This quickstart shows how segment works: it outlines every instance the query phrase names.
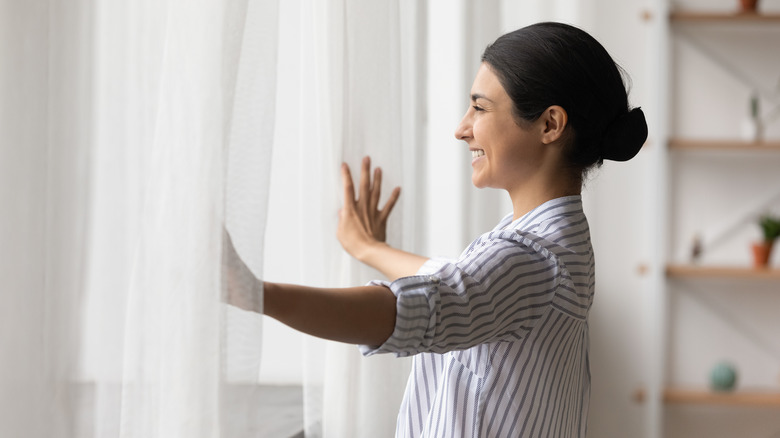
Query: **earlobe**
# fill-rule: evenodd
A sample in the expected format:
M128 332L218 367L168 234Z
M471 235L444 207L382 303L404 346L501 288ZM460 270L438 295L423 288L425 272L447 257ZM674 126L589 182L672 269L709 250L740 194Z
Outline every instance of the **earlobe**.
M552 143L558 140L562 137L568 122L568 115L565 109L558 105L554 105L547 108L544 112L542 116L545 122L545 126L542 138L543 143L548 144Z

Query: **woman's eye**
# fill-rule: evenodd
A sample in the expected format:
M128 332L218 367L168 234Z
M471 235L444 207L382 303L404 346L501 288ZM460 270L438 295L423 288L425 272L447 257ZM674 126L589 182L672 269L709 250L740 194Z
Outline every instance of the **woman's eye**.
M472 105L472 107L475 111L479 112L484 111L484 109L476 105Z

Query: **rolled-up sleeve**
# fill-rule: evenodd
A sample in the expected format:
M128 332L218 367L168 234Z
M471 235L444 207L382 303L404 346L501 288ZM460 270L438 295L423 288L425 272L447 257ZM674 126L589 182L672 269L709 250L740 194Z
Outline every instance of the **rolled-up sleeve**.
M386 281L372 281L370 285L383 285L390 288L396 297L396 320L394 332L380 347L363 345L359 346L361 353L367 356L378 353L394 353L400 357L412 355L419 352L426 339L433 336L432 330L435 329L437 310L440 306L438 289L439 285L439 278L433 275L417 275L409 277L403 277L391 283Z
M514 239L490 239L482 242L456 262L448 262L440 259L432 260L421 268L417 275L401 278L393 282L375 281L370 284L388 286L396 297L396 324L392 335L380 346L360 346L361 354L392 353L398 356L408 356L423 352L443 352L467 348L481 343L505 339L516 340L522 338L549 307L557 286L557 259L546 251L540 252Z

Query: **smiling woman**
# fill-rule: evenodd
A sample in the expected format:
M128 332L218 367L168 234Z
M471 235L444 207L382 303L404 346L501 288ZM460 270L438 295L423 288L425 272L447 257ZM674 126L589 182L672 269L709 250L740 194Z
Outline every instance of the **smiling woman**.
M348 166L342 166L344 204L339 217L338 238L350 255L385 274L392 281L372 281L366 286L339 289L265 283L264 312L297 329L320 337L359 344L363 355L386 353L415 358L397 422L396 437L423 437L585 436L590 390L588 316L595 288L594 257L580 195L583 174L606 159L625 161L636 155L648 133L642 110L629 108L621 73L604 48L588 34L572 26L555 23L539 23L502 36L486 49L471 91L471 105L454 133L472 150L472 182L478 187L492 187L507 190L514 209L491 231L480 236L455 261L428 259L384 244L384 224L399 193L394 191L386 205L380 207L381 173L372 174L370 160L364 158L356 191Z

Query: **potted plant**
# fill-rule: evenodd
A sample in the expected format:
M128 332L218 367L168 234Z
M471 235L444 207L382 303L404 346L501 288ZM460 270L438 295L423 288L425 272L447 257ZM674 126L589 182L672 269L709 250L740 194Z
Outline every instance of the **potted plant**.
M753 245L754 262L756 267L764 267L768 266L774 241L780 236L780 217L775 217L767 214L760 217L758 223L762 230L763 237L763 241L755 243Z

